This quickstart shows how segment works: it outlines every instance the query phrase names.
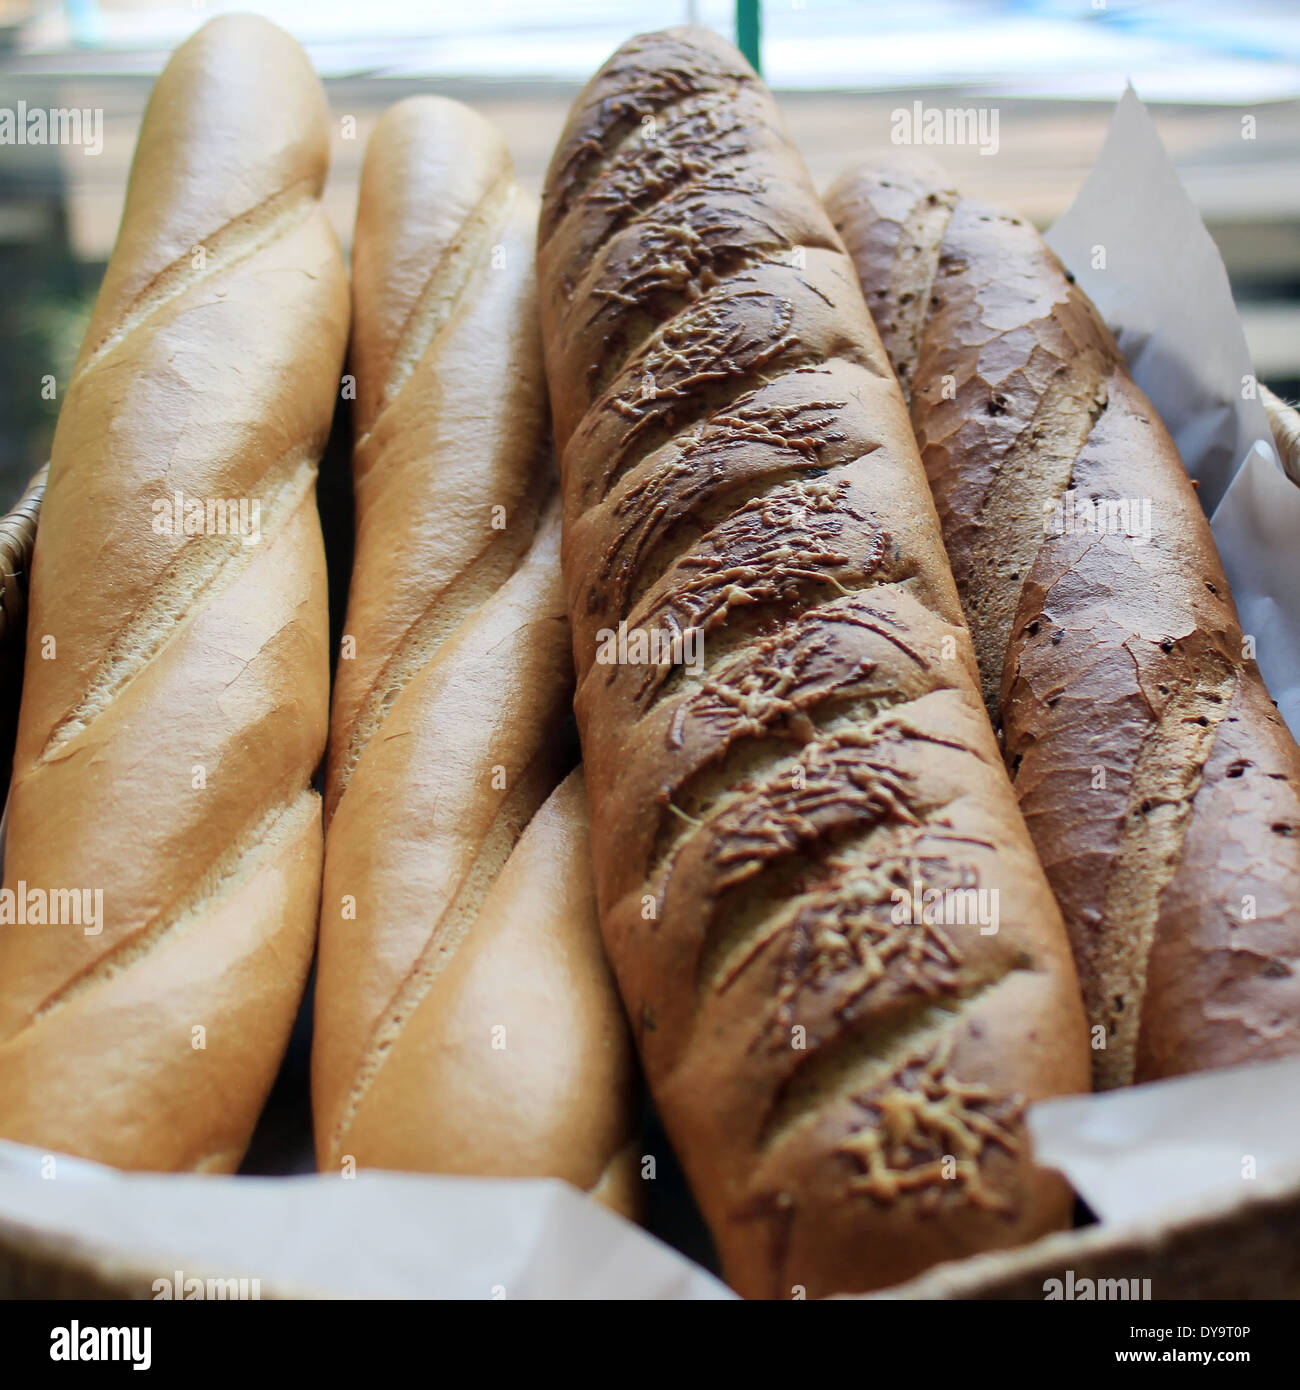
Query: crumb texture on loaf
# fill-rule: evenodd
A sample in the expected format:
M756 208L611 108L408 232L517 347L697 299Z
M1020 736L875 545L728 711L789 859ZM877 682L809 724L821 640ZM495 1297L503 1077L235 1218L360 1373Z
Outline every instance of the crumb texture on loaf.
M215 19L177 50L157 82L141 127L121 230L59 418L33 565L26 674L5 847L5 895L35 889L50 896L46 923L0 921L0 1136L129 1168L229 1171L238 1166L286 1045L312 957L321 857L320 801L309 785L324 748L328 705L327 603L323 551L314 495L316 464L330 426L348 329L346 271L319 200L328 157L327 111L320 85L295 40L260 18Z
M539 237L541 317L564 492L564 558L601 925L659 1110L718 1245L729 1281L749 1296L786 1297L882 1287L944 1259L1029 1238L1067 1219L1068 1190L1032 1164L1022 1113L1034 1099L1086 1087L1087 1059L1077 987L1058 913L1023 827L978 696L976 669L899 391L845 255L763 86L732 47L702 29L644 35L621 47L578 98L547 175ZM997 930L898 913L916 883L952 902L1001 901Z
M1113 336L1033 228L1018 217L958 195L933 166L901 162L846 174L827 195L828 208L852 256L898 375L911 389L911 413L981 670L985 700L1000 730L1019 800L1070 930L1091 1023L1105 1042L1093 1052L1095 1083L1103 1088L1210 1067L1290 1055L1300 1049L1300 752L1270 702L1236 613L1209 527L1168 433L1130 377ZM919 325L907 290L919 261L930 290ZM911 230L924 220L938 231L918 249Z
M533 248L537 208L516 184L506 149L493 127L466 107L441 98L414 98L392 107L375 127L364 166L354 252L356 549L333 708L312 1077L318 1166L330 1172L345 1164L422 1171L563 1178L630 1212L636 1186L604 1179L630 1139L634 1088L630 1041L599 941L588 858L586 802L571 727L572 666L560 578L558 501L537 325Z

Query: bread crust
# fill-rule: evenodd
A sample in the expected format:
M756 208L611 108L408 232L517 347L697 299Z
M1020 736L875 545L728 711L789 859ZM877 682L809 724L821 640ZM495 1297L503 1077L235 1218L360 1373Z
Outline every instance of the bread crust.
M736 1288L750 1297L814 1296L886 1286L939 1260L1028 1239L1069 1219L1069 1189L1032 1163L1022 1115L1032 1100L1087 1087L1087 1056L1078 991L1060 918L1027 836L979 700L975 665L904 407L847 259L764 88L733 48L702 29L646 34L623 45L579 96L548 172L538 241L543 334L564 489L564 568L578 674L577 711L593 812L592 844L603 932L658 1108ZM1000 929L894 921L894 892L923 878L932 891L968 881L1000 892ZM702 636L700 662L605 662L620 624L628 637Z
M631 1139L635 1086L630 1040L599 940L587 844L589 822L569 710L573 679L559 568L560 527L538 332L532 251L537 208L516 184L506 148L490 124L459 103L425 96L394 105L375 126L364 167L355 243L356 542L343 653L336 680L327 791L328 816L312 1070L318 1165L330 1172L345 1164L433 1172L563 1178L631 1214L641 1185L603 1180Z
M326 101L304 53L286 33L258 18L215 19L178 49L157 82L143 121L119 236L59 418L33 564L26 672L5 851L5 887L103 890L103 923L94 935L75 925L0 925L0 1135L128 1168L233 1170L239 1163L287 1042L312 955L321 857L320 805L309 784L324 747L329 692L325 561L314 495L316 464L330 426L348 327L347 277L319 198L329 156ZM260 504L259 537L154 525L177 492L190 499L242 499Z
M1110 331L1030 224L1011 214L959 196L932 165L904 162L846 174L828 194L827 205L848 246L900 377L911 389L911 413L979 660L988 707L999 727L1020 803L1070 930L1095 1040L1094 1081L1100 1088L1296 1053L1300 1043L1300 751L1269 700L1238 618L1207 521L1168 432L1132 380ZM1052 510L1062 498L1075 516L1074 498L1129 504L1129 530L1056 525ZM916 305L902 296L927 283L916 331L901 329ZM1133 524L1137 504L1149 507L1149 539Z

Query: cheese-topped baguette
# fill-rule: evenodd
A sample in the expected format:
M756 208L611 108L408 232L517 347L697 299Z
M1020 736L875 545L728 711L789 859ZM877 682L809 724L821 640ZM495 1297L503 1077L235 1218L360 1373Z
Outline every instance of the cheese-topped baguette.
M327 1170L346 1164L454 1173L562 1177L627 1211L640 1185L631 1142L634 1093L631 1045L596 926L585 798L571 730L572 669L559 570L559 518L537 323L533 253L537 206L515 183L507 149L490 125L461 104L429 96L399 103L376 124L364 166L354 249L356 551L333 711L313 1068L318 1163Z
M565 575L579 681L576 704L593 809L593 853L603 930L657 1104L737 1290L753 1296L817 1295L889 1285L943 1259L1026 1240L1069 1219L1069 1189L1033 1164L1023 1120L1028 1103L1088 1084L1081 1000L1059 915L1023 824L979 698L975 665L904 407L849 263L763 86L733 48L702 29L640 36L620 49L579 96L548 172L539 241L543 333L565 498Z
M313 951L322 853L320 802L308 785L324 749L328 698L328 624L324 557L315 499L316 468L336 402L350 314L344 265L319 200L329 154L324 94L303 52L287 34L259 18L217 18L178 49L155 85L140 132L121 229L59 417L35 550L26 665L0 908L0 1136L131 1168L233 1170L239 1163L287 1042Z
M1094 1079L1101 1088L1300 1051L1300 751L1271 703L1240 625L1206 518L1169 435L1130 375L1111 333L1029 222L955 193L928 164L849 173L828 196L905 389L982 672L986 701L1003 734L1005 754L1024 813L1070 930L1094 1036Z

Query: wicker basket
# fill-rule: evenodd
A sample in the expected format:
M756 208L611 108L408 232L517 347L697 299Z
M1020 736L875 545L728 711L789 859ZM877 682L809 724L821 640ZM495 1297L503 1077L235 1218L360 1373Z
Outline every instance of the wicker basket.
M1156 1216L1123 1224L1088 1227L1047 1236L1030 1245L942 1265L890 1291L888 1296L909 1299L988 1299L1043 1300L1048 1280L1073 1280L1150 1280L1150 1296L1156 1300L1199 1299L1300 1299L1300 1167L1243 1184L1243 1191L1169 1209Z
M1295 407L1285 402L1265 386L1260 386L1260 396L1283 467L1293 482L1300 486L1300 414Z
M161 1270L171 1269L166 1259L148 1258L143 1254L117 1252L0 1219L0 1300L31 1299L111 1299L152 1300L155 1296L153 1285ZM315 1291L261 1280L259 1296L261 1300L320 1297ZM219 1271L200 1269L185 1261L186 1274L195 1278L223 1277ZM167 1252L168 1256L185 1255L181 1252Z
M0 649L11 640L20 640L25 623L28 580L40 506L44 494L48 473L48 463L34 477L19 502L0 522Z

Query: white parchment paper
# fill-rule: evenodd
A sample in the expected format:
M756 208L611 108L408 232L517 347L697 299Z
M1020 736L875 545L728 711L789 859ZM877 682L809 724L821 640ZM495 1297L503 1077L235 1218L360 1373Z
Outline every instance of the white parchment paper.
M647 1233L559 1181L458 1178L363 1172L354 1177L235 1178L128 1174L63 1156L50 1163L37 1149L0 1142L0 1218L112 1252L130 1251L149 1277L178 1283L174 1276L260 1279L267 1288L340 1296L469 1299L726 1299L734 1297L719 1281Z
M732 1297L717 1280L651 1236L560 1183L372 1174L276 1178L127 1175L64 1157L43 1177L41 1152L0 1142L0 1218L119 1253L129 1251L160 1278L185 1275L257 1278L289 1288L346 1296L713 1299ZM1300 494L1278 467L1261 407L1240 390L1252 370L1220 257L1165 154L1145 108L1130 90L1119 103L1098 165L1048 238L1116 332L1136 377L1165 420L1207 505L1245 629L1256 637L1259 664L1292 730L1300 729ZM1300 1159L1300 1063L1299 1059L1042 1104L1029 1114L1039 1158L1062 1169L1103 1222L1122 1222L1249 1181ZM1105 269L1094 268L1094 247L1105 248Z
M1124 1221L1219 1190L1244 1185L1295 1165L1300 1157L1300 1062L1299 1058L1202 1073L1099 1095L1070 1097L1040 1104L1030 1111L1029 1124L1039 1160L1067 1172L1077 1192L1094 1211L1111 1221Z

